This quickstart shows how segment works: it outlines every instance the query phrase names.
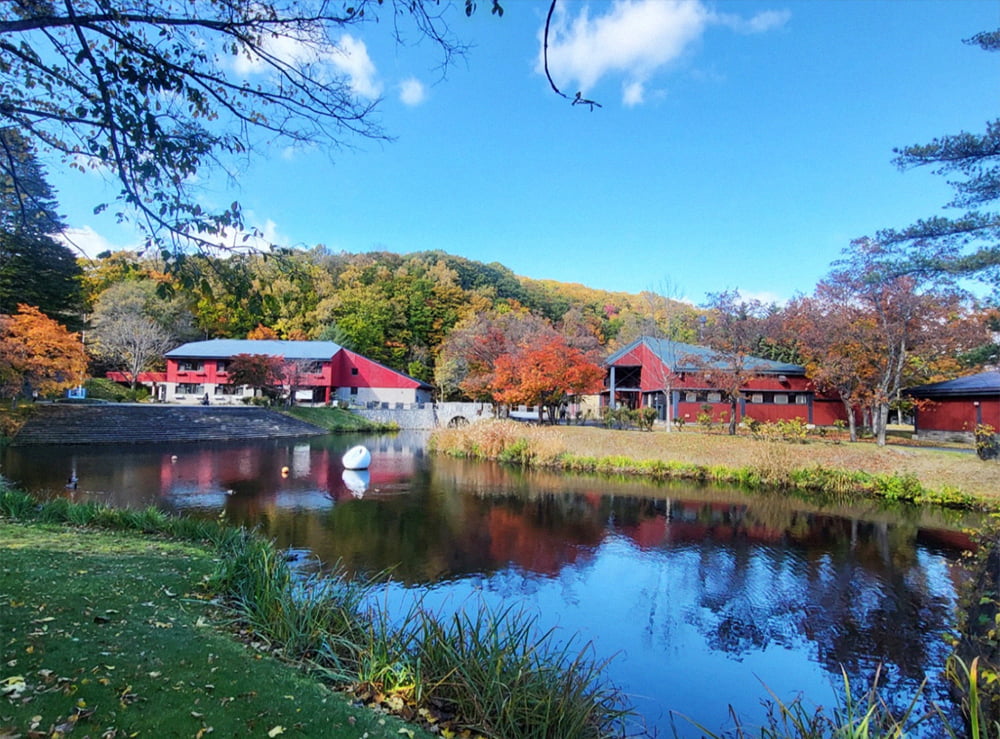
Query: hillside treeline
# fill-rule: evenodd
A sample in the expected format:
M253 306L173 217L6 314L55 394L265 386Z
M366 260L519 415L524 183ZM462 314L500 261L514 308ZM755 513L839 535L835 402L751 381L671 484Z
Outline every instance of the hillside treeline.
M522 278L500 263L486 264L440 251L399 254L384 252L349 254L318 246L310 250L289 252L281 255L244 254L218 259L197 256L168 274L156 260L120 251L92 261L81 260L82 304L93 328L110 315L121 316L123 297L140 295L136 308L168 332L173 343L204 338L265 338L330 340L419 379L433 383L436 360L446 336L460 323L483 313L519 313L542 318L571 335L586 338L601 349L611 349L648 331L652 320L668 326L677 337L690 340L696 336L699 310L648 291L639 295L598 290L581 285Z

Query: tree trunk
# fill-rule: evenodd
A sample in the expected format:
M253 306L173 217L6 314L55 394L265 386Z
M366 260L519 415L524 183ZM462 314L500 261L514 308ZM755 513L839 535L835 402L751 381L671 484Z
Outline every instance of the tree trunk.
M733 436L736 435L737 419L737 402L734 400L730 400L730 414L728 428L728 434Z
M843 400L848 420L849 438L851 442L857 442L857 427L856 418L853 407L849 401Z
M872 415L875 426L876 439L878 446L885 446L886 442L886 432L889 413L889 405L886 401L878 404L876 413Z

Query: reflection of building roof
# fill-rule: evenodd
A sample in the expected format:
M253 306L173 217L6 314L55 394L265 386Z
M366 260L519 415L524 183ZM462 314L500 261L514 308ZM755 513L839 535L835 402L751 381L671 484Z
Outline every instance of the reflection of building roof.
M167 358L195 358L206 359L229 358L241 354L279 356L290 359L329 360L343 348L335 342L322 341L256 340L217 339L186 343L166 353Z
M614 364L644 343L650 351L674 372L695 372L711 369L724 370L733 366L732 355L703 346L689 344L661 338L641 337L605 360L605 366ZM788 374L801 375L805 374L805 368L799 365L775 361L753 356L745 356L742 361L742 367L763 374Z
M927 398L978 395L1000 395L1000 371L989 371L948 381L928 384L908 389L906 394L916 397Z

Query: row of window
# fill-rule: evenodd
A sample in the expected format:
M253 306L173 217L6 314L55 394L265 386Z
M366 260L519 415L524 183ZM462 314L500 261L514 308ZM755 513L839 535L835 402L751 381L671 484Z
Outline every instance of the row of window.
M810 393L766 392L747 392L742 395L747 404L808 405ZM718 391L687 391L682 394L681 402L694 403L723 403L722 393Z
M177 362L178 372L185 372L200 373L205 371L205 363L201 361L191 360L181 360ZM323 366L322 362L311 362L313 363L303 364L299 367L299 374L322 374ZM216 374L226 374L229 363L229 360L218 360L215 362L216 368ZM352 366L350 374L355 375L359 374L358 368Z
M178 383L176 390L177 396L190 395L201 395L205 393L205 388L204 384L189 383ZM214 389L214 395L237 395L249 394L249 390L245 392L245 386L241 386L226 384L217 384ZM350 395L358 395L358 387L350 387Z

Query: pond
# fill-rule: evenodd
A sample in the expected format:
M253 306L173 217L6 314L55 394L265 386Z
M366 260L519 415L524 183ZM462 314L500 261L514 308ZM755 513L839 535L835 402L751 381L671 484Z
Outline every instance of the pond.
M424 435L404 433L379 437L334 436L217 446L12 448L0 452L0 473L29 491L125 506L146 506L256 525L281 545L329 564L340 561L357 574L391 573L378 598L395 614L403 614L416 597L437 609L515 606L537 617L539 628L554 628L561 641L592 642L597 658L611 657L608 676L631 697L646 731L663 736L700 737L694 726L671 712L680 712L716 732L733 728L730 708L750 725L764 720L762 702L770 692L787 702L802 694L807 704L832 706L845 674L861 690L880 668L891 700L904 707L925 678L925 698L947 704L947 688L940 671L949 650L942 637L953 627L960 556L969 543L961 529L978 521L960 514L867 502L823 505L776 493L745 494L737 489L541 473L438 457L426 453ZM373 461L368 475L345 473L339 460L344 451L358 442L371 448Z

